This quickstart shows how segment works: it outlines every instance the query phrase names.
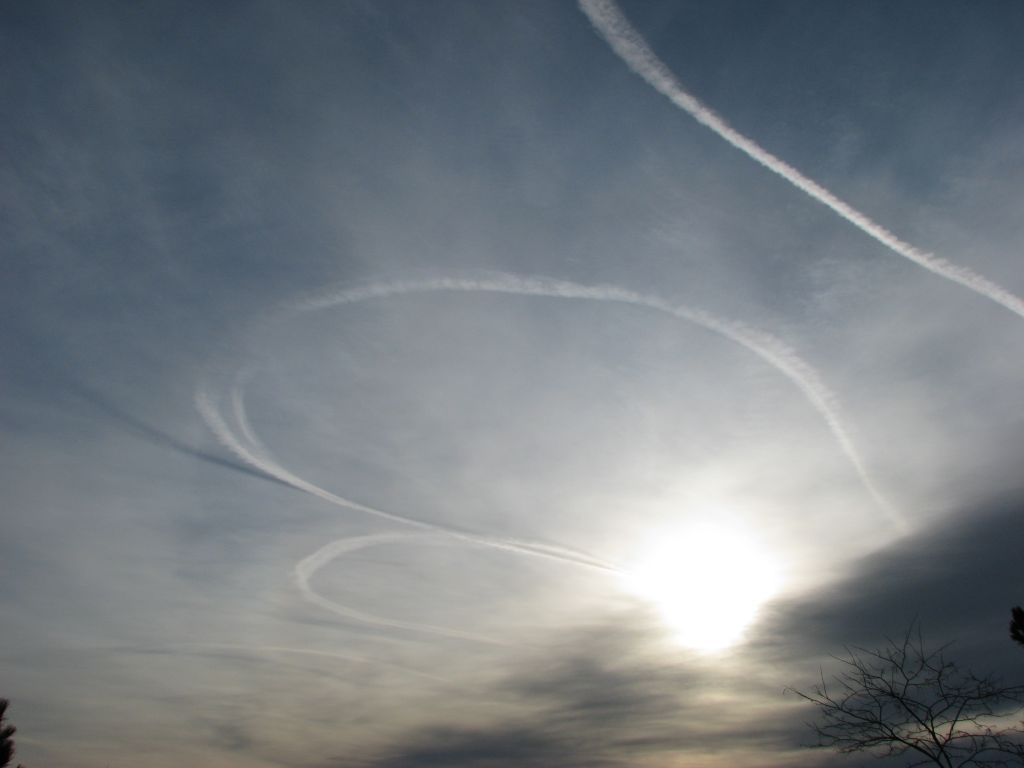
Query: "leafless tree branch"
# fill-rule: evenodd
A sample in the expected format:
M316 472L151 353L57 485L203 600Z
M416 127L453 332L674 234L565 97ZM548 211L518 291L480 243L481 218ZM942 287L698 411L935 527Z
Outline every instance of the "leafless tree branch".
M834 748L841 753L868 752L880 757L902 757L912 760L911 766L927 765L944 767L1024 765L1024 743L1020 729L1001 727L1008 717L1016 716L1024 707L1024 686L1004 684L990 676L980 676L960 668L946 656L948 645L929 650L915 622L901 639L889 639L883 648L847 647L845 655L833 657L840 665L840 671L828 680L820 670L820 683L808 691L787 689L818 708L819 721L809 724L817 737L817 746Z

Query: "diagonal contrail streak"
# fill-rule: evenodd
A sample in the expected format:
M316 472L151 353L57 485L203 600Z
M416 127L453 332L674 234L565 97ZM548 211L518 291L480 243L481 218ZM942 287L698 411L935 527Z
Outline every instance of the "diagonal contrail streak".
M955 264L906 242L831 192L735 129L686 90L630 23L613 0L579 0L579 6L597 31L631 70L678 107L733 146L766 168L780 176L892 251L931 272L967 288L999 304L1024 319L1024 299L968 268Z

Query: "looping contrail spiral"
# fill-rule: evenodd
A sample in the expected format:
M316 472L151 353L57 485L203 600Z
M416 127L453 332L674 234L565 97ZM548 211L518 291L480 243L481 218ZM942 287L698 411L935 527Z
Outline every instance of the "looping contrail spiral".
M642 307L690 322L733 342L760 357L792 382L823 420L872 500L901 534L907 524L875 486L840 417L836 399L811 366L781 340L738 322L721 319L705 311L611 285L589 286L562 280L498 273L483 277L440 278L383 282L329 292L289 306L283 316L410 294L440 292L475 292L616 303ZM196 393L196 407L217 439L243 462L279 481L341 508L415 528L425 537L442 536L476 545L533 557L539 557L610 573L623 573L616 565L567 547L538 542L490 536L388 512L337 495L289 471L270 455L249 422L244 401L244 388L251 372L244 367L237 375L229 395L231 425L217 398L203 386ZM296 584L307 601L344 618L379 626L423 632L485 643L502 642L486 636L438 626L394 620L359 611L323 597L309 585L314 574L335 558L362 548L408 538L411 534L379 534L336 540L300 561L294 568Z
M210 428L225 446L246 463L278 481L337 506L420 529L422 534L396 533L343 538L327 544L299 562L294 569L295 582L304 598L311 603L344 618L370 625L411 631L488 644L503 645L505 641L489 636L422 623L391 619L352 608L322 596L309 584L315 573L338 557L367 547L407 540L411 537L432 538L440 536L522 555L545 558L613 573L621 572L616 566L570 548L539 542L486 536L386 512L336 495L287 470L272 457L250 424L244 402L244 388L252 373L251 368L242 368L236 375L229 395L230 409L237 431L228 422L213 396L202 386L196 393L197 408Z
M516 539L491 537L385 511L337 495L295 474L277 462L258 443L249 444L235 431L225 418L214 397L204 386L196 392L196 405L205 422L221 443L244 462L287 485L309 494L335 506L415 528L427 532L438 533L473 544L531 556L556 560L610 572L619 571L615 566L588 555L571 549L539 542L533 542ZM248 424L240 391L236 389L232 394L232 406L241 423ZM251 427L239 427L241 432L251 431Z
M294 305L291 312L303 312L393 296L441 291L491 293L608 302L644 307L700 326L743 347L768 363L792 382L823 419L868 494L894 527L902 533L906 531L906 522L876 486L842 420L837 398L825 384L815 369L780 339L742 323L719 318L703 310L611 285L585 285L558 279L500 273L495 273L487 277L453 277L378 283L331 292L309 298Z
M722 118L686 90L675 76L650 48L646 41L628 21L614 0L579 0L579 6L601 36L630 69L682 110L730 144L769 170L775 173L895 253L925 269L985 297L1024 319L1024 299L968 268L955 264L904 241L863 213L732 127Z
M283 316L374 300L420 293L451 292L489 293L630 304L665 313L724 337L759 356L794 384L822 418L868 494L899 532L905 532L906 523L874 484L841 418L837 400L808 362L779 339L745 325L729 321L702 310L614 286L589 286L534 276L500 273L480 278L447 278L379 283L335 291L306 299L285 309ZM218 399L203 385L196 391L196 406L213 433L228 450L248 465L296 489L341 508L419 529L423 537L441 537L531 557L540 557L614 573L622 573L621 568L581 551L550 544L489 536L389 512L341 497L285 468L272 457L250 424L245 405L245 386L252 373L246 367L237 374L228 396L230 418L220 409ZM494 638L449 628L395 620L342 605L319 594L309 585L314 573L338 557L356 550L410 538L411 534L382 534L336 540L301 560L294 568L295 582L305 600L352 621L382 627L419 632L484 643L502 643Z

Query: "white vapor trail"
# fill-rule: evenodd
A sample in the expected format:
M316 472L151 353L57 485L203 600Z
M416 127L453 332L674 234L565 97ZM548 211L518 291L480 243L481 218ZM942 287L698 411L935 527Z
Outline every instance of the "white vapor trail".
M236 376L234 384L230 393L230 402L234 418L242 437L247 441L253 450L265 456L269 456L269 452L256 435L248 418L244 403L244 394L245 388L253 373L253 368L246 367L240 370Z
M902 535L908 526L874 484L841 419L836 398L809 364L781 340L740 323L721 319L704 311L610 285L589 286L561 280L500 273L486 277L464 278L442 278L376 283L329 293L290 306L285 315L417 293L444 292L473 292L619 303L647 308L698 325L743 347L767 362L792 382L822 418L872 500ZM286 484L333 505L418 529L427 537L442 536L480 546L621 574L619 567L573 549L531 541L485 536L388 512L339 496L289 471L270 456L249 423L244 404L244 386L249 374L244 372L236 377L229 396L235 428L228 422L211 393L202 385L196 392L196 407L218 440L246 464ZM374 625L423 632L487 643L501 643L493 638L437 626L393 620L358 611L325 598L309 585L314 574L333 559L358 549L408 538L411 534L394 533L341 539L324 546L298 563L293 570L297 586L307 600L341 617Z
M347 619L377 626L425 633L490 644L503 645L504 641L487 636L423 623L408 622L386 618L353 609L324 597L311 587L310 582L314 574L330 562L341 556L368 547L412 539L422 539L423 535L400 533L387 533L343 538L329 543L299 562L294 568L294 577L299 590L308 601L328 611ZM432 539L440 534L429 534Z
M509 538L490 537L412 518L381 510L337 495L289 471L269 456L262 448L258 440L253 444L247 444L232 428L224 417L210 393L201 386L196 395L196 407L211 430L224 446L244 462L275 479L338 507L419 529L426 532L438 533L476 545L588 567L617 574L620 570L614 565L580 552L568 548L542 543ZM243 427L239 427L243 434L247 431L252 434L245 413L241 390L236 387L232 392L233 409Z
M610 285L589 286L561 280L499 273L483 278L445 278L379 283L339 291L308 299L294 306L292 311L308 311L399 295L440 291L482 292L610 302L645 307L698 325L744 347L774 367L794 384L823 419L872 500L900 533L906 532L907 523L875 485L840 416L837 398L822 381L816 370L780 339L741 323L718 318L705 311Z
M579 0L579 6L598 32L630 69L674 104L736 148L769 170L777 174L895 253L944 278L959 284L999 304L1024 319L1024 300L996 283L965 267L957 265L902 240L885 228L749 138L735 129L686 90L630 23L613 0Z

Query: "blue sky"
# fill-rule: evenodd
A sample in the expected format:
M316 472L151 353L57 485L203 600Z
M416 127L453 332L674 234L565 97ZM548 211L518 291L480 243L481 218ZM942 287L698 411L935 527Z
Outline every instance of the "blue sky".
M967 275L962 285L923 269L724 141L638 75L574 2L6 4L0 13L3 111L0 454L1 696L8 697L25 765L384 766L831 766L834 757L805 749L807 711L782 688L807 686L845 643L877 644L918 618L935 642L952 641L968 663L1011 676L1021 663L1005 632L1010 606L1024 601L1019 580L1024 320L991 295L1024 296L1021 245L1024 8L1013 2L622 2L621 12L678 84L737 131L900 239Z

